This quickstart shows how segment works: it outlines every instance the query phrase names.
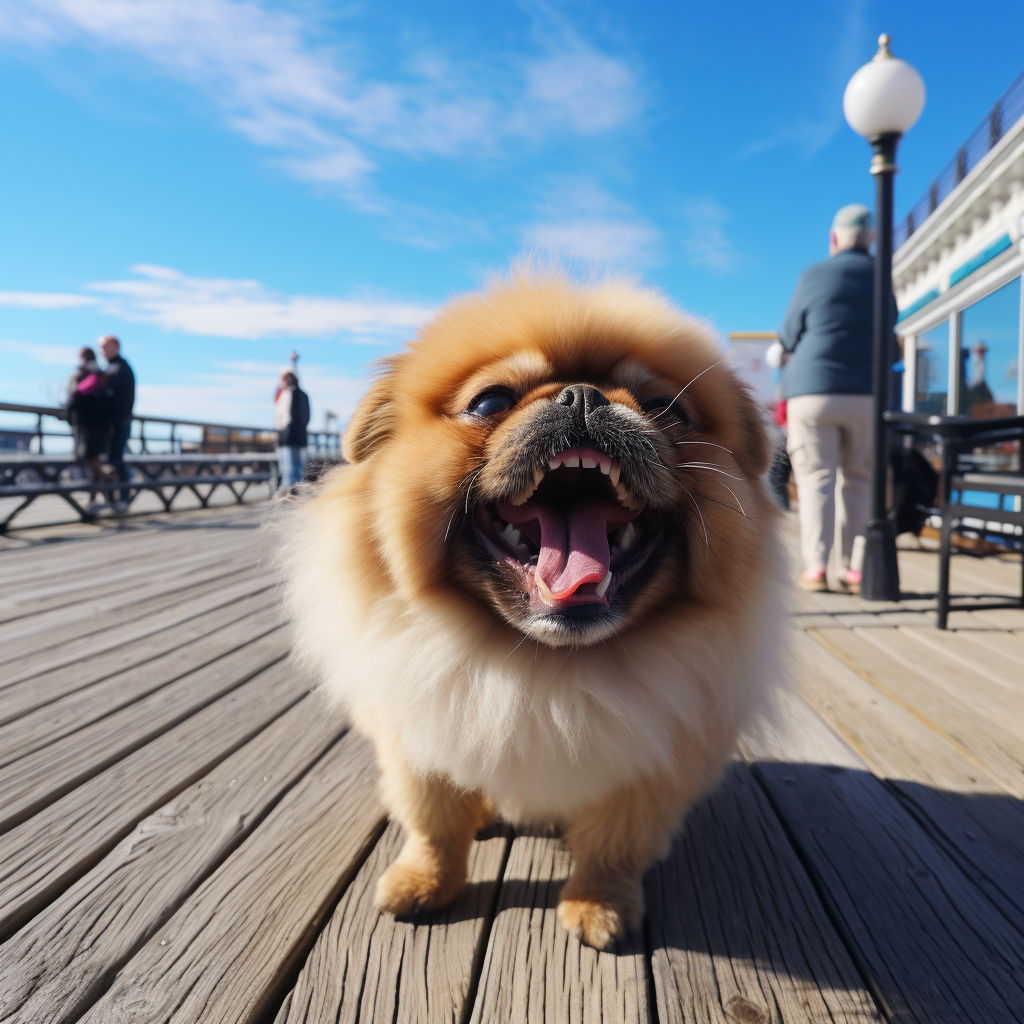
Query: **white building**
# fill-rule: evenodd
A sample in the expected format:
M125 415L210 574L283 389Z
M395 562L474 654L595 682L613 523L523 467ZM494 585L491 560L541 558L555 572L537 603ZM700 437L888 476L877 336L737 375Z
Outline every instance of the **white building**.
M1022 73L894 232L893 284L901 316L896 331L905 339L903 410L984 417L1024 413L1024 287L1024 77Z

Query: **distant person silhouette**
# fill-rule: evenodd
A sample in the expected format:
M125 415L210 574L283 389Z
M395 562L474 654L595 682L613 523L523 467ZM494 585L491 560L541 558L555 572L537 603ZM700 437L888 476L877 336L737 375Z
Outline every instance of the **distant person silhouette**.
M872 330L875 262L868 250L874 238L872 215L865 206L854 204L841 208L834 218L829 237L829 258L802 271L779 333L781 348L791 354L781 374L782 394L787 403L788 450L797 485L803 566L800 584L805 590L827 590L826 567L836 531L837 481L842 470L838 510L841 568L840 589L859 593L861 572L850 564L854 538L863 535L869 513L872 427ZM896 305L893 297L891 323L896 324Z
M124 459L125 450L129 438L135 397L135 376L128 362L121 356L119 339L111 334L100 338L99 345L107 362L107 390L111 431L108 454L108 460L118 480L126 484L130 478ZM123 489L116 492L114 511L121 514L128 509L128 491Z
M75 458L85 469L91 481L96 484L105 478L101 458L109 449L110 429L109 400L107 394L107 376L99 366L93 348L83 347L79 353L79 363L69 382L66 408L68 421L72 428ZM93 505L97 490L90 492L90 511L94 510Z
M280 477L280 484L275 496L284 496L296 485L302 482L307 464L307 429L310 418L310 405L308 395L299 387L297 376L289 369L283 369L281 373L274 405L274 425L278 433L278 453Z

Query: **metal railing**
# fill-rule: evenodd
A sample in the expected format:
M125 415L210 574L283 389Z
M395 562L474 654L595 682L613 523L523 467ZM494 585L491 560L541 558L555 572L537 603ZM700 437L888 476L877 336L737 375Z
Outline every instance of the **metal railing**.
M277 433L274 429L149 416L133 415L129 451L134 454L233 454L249 452L274 452L277 446ZM73 435L67 425L66 410L59 407L48 407L0 402L0 412L25 414L36 418L34 428L24 431L10 431L6 433L29 435L27 451L38 455L45 454L46 438L61 438L69 442ZM309 456L340 456L341 436L338 431L312 431L307 432ZM44 429L44 421L55 420L65 425L65 429Z
M1024 72L1021 73L936 178L925 193L895 227L893 234L893 250L898 249L926 220L1016 122L1024 113Z

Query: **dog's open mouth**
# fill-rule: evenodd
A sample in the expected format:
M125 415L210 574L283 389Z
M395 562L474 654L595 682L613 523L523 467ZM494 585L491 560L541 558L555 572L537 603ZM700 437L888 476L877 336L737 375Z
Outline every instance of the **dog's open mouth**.
M616 593L648 560L663 538L661 518L630 492L619 463L600 450L576 446L553 455L546 466L535 469L531 486L504 501L480 505L475 510L473 524L481 543L495 560L516 570L534 613L578 615L598 614L610 605Z

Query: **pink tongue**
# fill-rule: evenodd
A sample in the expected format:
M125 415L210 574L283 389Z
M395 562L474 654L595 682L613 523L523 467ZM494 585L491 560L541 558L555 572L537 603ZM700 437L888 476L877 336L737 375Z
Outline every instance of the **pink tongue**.
M601 582L609 570L610 556L607 531L609 522L624 523L637 516L613 501L592 500L577 503L567 510L553 509L538 503L529 502L521 506L501 505L498 510L500 516L515 525L532 521L539 521L541 537L536 577L556 600L571 596L583 584Z

